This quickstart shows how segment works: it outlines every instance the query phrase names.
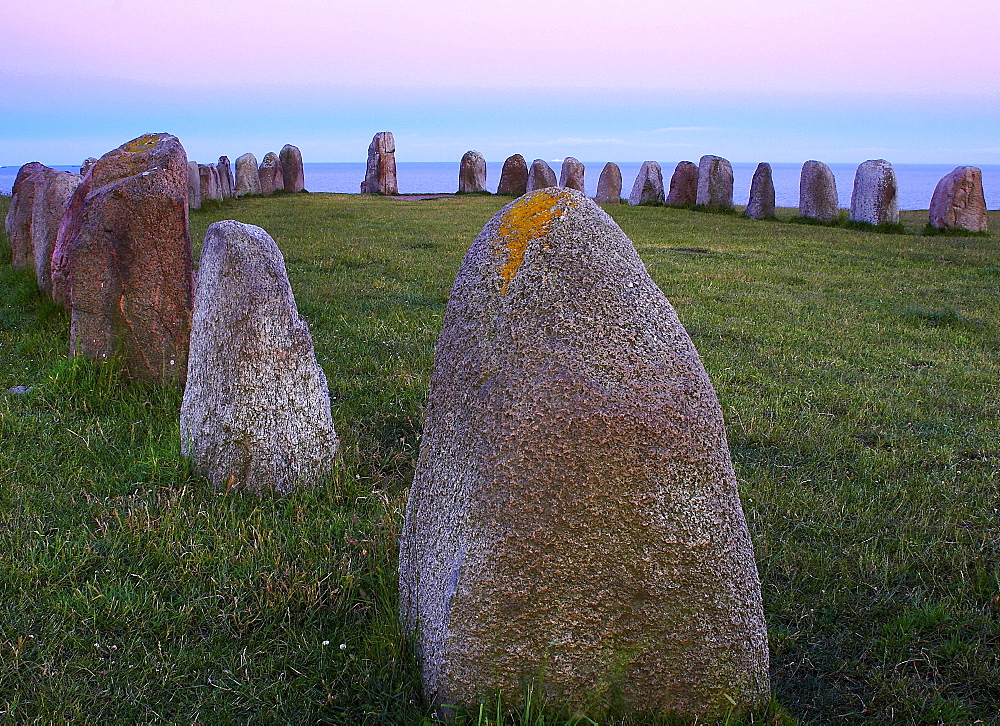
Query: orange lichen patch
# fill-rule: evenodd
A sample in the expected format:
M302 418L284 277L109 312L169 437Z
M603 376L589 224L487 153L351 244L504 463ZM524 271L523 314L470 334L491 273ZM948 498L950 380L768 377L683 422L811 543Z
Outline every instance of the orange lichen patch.
M505 294L509 285L523 262L525 253L530 242L546 234L554 221L570 209L578 205L579 201L566 191L553 188L547 188L524 196L514 202L501 219L497 234L496 254L506 254L506 261L500 271L500 282L501 294Z
M156 144L158 140L157 136L153 134L147 134L128 143L122 147L124 152L133 153L137 153L148 149Z

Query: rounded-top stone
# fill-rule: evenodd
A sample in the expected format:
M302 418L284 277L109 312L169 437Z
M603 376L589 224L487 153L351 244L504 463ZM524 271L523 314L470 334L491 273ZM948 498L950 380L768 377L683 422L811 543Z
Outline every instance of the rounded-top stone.
M279 157L275 152L267 152L262 160L258 172L260 180L261 193L265 195L271 195L280 190L284 191L283 172Z
M585 193L585 165L573 157L565 157L562 163L560 173L559 186L576 190Z
M850 214L850 220L873 225L889 225L898 224L899 218L897 180L892 166L887 160L866 160L857 168L852 191Z
M487 175L487 167L485 158L478 151L470 150L463 155L460 164L458 188L458 193L473 193L486 191Z
M815 160L809 160L804 163L800 175L799 216L804 218L813 219L826 223L830 223L836 221L839 215L839 201L834 174L826 164Z
M658 161L647 161L642 164L633 185L628 201L629 205L654 205L663 204L664 198L662 171Z
M600 204L621 204L622 180L621 171L617 164L608 161L602 170L599 178L595 200Z
M934 228L984 232L988 231L988 216L980 169L972 166L959 166L943 177L936 185L929 208L929 224Z
M557 186L557 182L556 175L547 162L541 159L535 159L530 166L528 176L526 188L528 192L544 188Z
M699 166L696 204L712 209L731 209L733 205L733 191L734 177L732 167L728 160L718 156L706 155L700 158Z
M502 195L521 196L527 192L528 170L527 165L523 156L519 154L513 154L504 161L498 186L497 194Z
M681 161L675 167L670 180L668 193L664 203L668 206L687 206L697 204L699 166L689 161Z
M285 144L279 154L284 190L290 193L302 192L305 188L304 179L304 167L301 152L296 146Z
M262 193L257 161L255 156L251 153L247 153L237 158L235 165L235 181L234 196L239 197L250 195L259 195Z

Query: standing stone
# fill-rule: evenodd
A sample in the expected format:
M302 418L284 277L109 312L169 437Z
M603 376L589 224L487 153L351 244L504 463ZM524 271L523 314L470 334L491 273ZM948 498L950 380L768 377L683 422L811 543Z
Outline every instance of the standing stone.
M570 708L600 707L613 698L628 707L712 721L735 709L767 702L769 695L767 636L752 545L739 499L719 402L691 340L624 233L597 204L571 189L543 189L510 203L487 224L463 260L451 292L435 356L419 456L400 542L400 594L403 625L415 638L426 699L433 704L475 705L499 691L516 703L523 684L537 677Z
M487 171L485 158L477 151L468 151L463 156L460 163L458 193L486 192Z
M527 192L528 170L527 165L523 155L515 154L506 159L502 168L497 194L502 195L521 196Z
M799 212L800 217L818 220L824 223L831 223L837 220L839 213L839 201L834 174L828 166L819 161L809 160L803 164L800 177Z
M664 198L662 171L658 161L646 161L642 165L636 178L628 201L629 205L656 205L663 204Z
M751 182L748 204L744 213L747 217L755 219L773 219L775 215L775 192L773 182L771 166L767 163L761 162L756 169Z
M929 224L933 227L941 229L963 230L975 232L988 232L988 217L982 181L982 173L979 168L971 166L959 166L940 180L936 186L932 198L929 211Z
M697 203L699 167L690 161L681 161L676 166L670 180L668 193L665 202L666 206L691 206Z
M37 285L45 295L50 296L52 292L51 275L51 263L61 223L75 191L82 181L82 176L45 167L41 188L36 190L32 216L32 244Z
M261 187L257 161L255 157L252 153L247 153L236 159L235 184L234 196L239 197L247 195L261 195Z
M35 197L44 183L44 172L47 167L39 162L31 162L20 167L14 182L11 201L5 220L5 228L12 251L12 266L19 269L33 266L35 258L32 237L32 225Z
M528 192L544 188L557 186L557 180L554 172L548 164L548 163L541 159L535 159L529 169L526 190Z
M603 168L599 178L595 200L600 204L620 204L622 188L622 180L620 168L614 162L608 162Z
M573 157L566 157L562 163L559 182L559 186L576 190L585 193L585 165Z
M193 262L189 235L187 201L189 167L185 151L176 136L148 133L104 155L75 191L61 223L52 262L53 297L69 303L71 310L71 353L102 360L115 356L122 357L127 373L136 378L183 383L186 373L193 293Z
M304 167L300 150L293 145L285 144L279 154L279 160L281 165L283 182L285 191L291 193L301 192L305 189L304 176Z
M257 493L290 491L295 485L313 485L331 472L339 444L332 420L326 377L316 360L308 325L298 314L281 253L264 229L234 221L221 221L209 226L201 255L192 329L188 377L180 415L182 453L192 458L195 470L218 488L248 489Z
M220 190L219 173L214 165L204 165L198 164L200 196L203 202L206 200L219 200L222 198Z
M93 166L98 160L93 157L86 158L81 166L80 175L81 177L85 175Z
M729 161L721 157L710 155L706 155L700 158L699 166L696 204L711 209L732 209L733 203L733 187L734 179L732 167Z
M188 196L187 194L189 208L193 210L197 210L201 208L202 203L200 171L198 162L190 161L188 164Z
M260 180L261 193L265 195L273 195L276 191L284 189L283 176L283 172L278 155L273 152L268 152L262 160L258 171Z
M390 195L398 195L398 188L396 171L394 138L391 132L378 132L373 138L368 150L368 156L365 180L362 184L362 193L370 193Z
M220 186L223 199L229 198L234 196L234 181L230 161L227 156L221 156L216 166L219 174Z
M852 193L850 215L850 220L874 225L893 225L899 223L897 180L890 162L882 159L865 161L857 168Z

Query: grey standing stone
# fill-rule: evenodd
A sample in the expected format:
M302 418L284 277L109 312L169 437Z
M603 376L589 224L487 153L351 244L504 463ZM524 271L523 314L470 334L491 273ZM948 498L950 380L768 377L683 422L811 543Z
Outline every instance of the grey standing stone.
M510 203L487 224L466 255L453 285L435 355L419 456L400 542L400 595L403 626L414 635L426 699L433 704L475 705L500 690L516 709L522 684L537 676L571 708L586 708L614 698L626 706L711 721L769 699L767 636L751 540L740 503L719 402L690 338L624 233L598 205L572 189L542 189Z
M935 188L930 205L929 214L929 224L933 227L940 229L962 230L974 232L988 232L988 216L982 180L982 173L979 168L971 166L959 166L940 180Z
M35 258L32 236L32 226L35 198L44 183L45 166L39 162L31 162L20 167L16 176L12 191L12 197L5 220L5 228L12 251L12 266L19 269L33 266Z
M668 193L664 203L668 206L690 206L697 203L699 171L699 166L689 161L681 161L676 166L670 180Z
M268 152L262 159L258 172L260 180L261 193L265 195L273 195L276 191L284 189L283 176L282 169L278 155L273 152Z
M37 284L41 292L48 296L52 295L51 268L52 257L57 241L60 227L75 190L81 185L82 176L45 167L41 189L36 190L32 215L32 243L34 258L34 266Z
M664 195L662 173L659 163L655 161L646 161L641 166L633 185L628 201L629 205L658 205L664 203Z
M247 489L257 493L290 491L294 486L315 484L331 472L339 445L332 419L326 378L316 359L308 325L298 313L282 256L274 241L262 228L233 221L222 221L209 226L201 256L192 328L188 375L180 414L182 453L192 458L195 470L217 488Z
M621 200L622 186L622 180L620 168L614 162L608 162L603 168L598 181L597 190L595 200L600 204L620 204Z
M775 217L775 193L770 163L761 162L756 169L752 179L748 203L744 215L754 219L771 219Z
M93 166L98 160L93 157L86 158L81 166L80 175L81 177L85 175Z
M799 208L799 217L813 219L826 223L837 221L839 214L839 201L834 174L826 164L815 160L808 160L803 165L800 177Z
M563 160L560 173L559 186L576 190L585 193L585 165L573 157L567 157Z
M710 155L702 156L699 163L698 186L696 204L712 209L732 209L733 203L733 185L734 179L732 167L729 161L721 157Z
M234 196L239 197L250 195L261 195L261 187L257 161L253 153L247 153L237 158L235 165L235 183Z
M220 183L218 171L215 165L204 165L198 164L200 187L200 195L203 202L206 200L220 200L222 197L220 189Z
M486 161L482 154L477 151L469 150L463 156L460 163L458 193L486 192L487 174Z
M199 168L199 164L194 161L188 161L188 204L190 209L195 210L200 209L202 205L201 184L201 180Z
M390 195L398 195L398 188L396 171L394 138L391 132L380 132L375 134L369 147L365 178L361 188L362 193L370 193Z
M527 192L528 170L527 165L523 155L515 154L506 159L502 168L497 194L504 195L521 196Z
M305 188L304 167L300 150L292 145L286 144L281 150L279 156L282 172L285 191L291 193L302 192Z
M893 169L888 160L867 160L857 167L851 198L850 220L875 225L887 225L898 224L899 220L897 179Z
M547 162L541 159L535 159L532 163L529 169L526 190L530 192L539 189L557 186L557 182L556 175Z
M220 156L216 166L219 174L220 188L223 199L234 197L234 183L230 159L226 156Z

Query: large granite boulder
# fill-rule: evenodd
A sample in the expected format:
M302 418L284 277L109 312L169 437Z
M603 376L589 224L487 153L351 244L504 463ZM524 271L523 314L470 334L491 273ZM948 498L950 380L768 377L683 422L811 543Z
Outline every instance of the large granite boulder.
M629 205L659 205L664 203L664 195L662 173L659 163L655 161L646 161L641 166L633 185L628 201Z
M260 180L261 193L265 195L271 195L280 190L284 190L283 172L278 155L273 152L268 152L263 158L259 167L258 172Z
M219 174L220 188L223 199L234 197L234 180L230 161L227 156L220 156L216 166Z
M282 171L282 177L285 191L291 193L301 192L305 189L304 176L304 167L300 150L293 145L285 144L278 155Z
M218 171L215 165L205 165L199 164L198 167L200 187L200 195L203 202L206 200L222 200L220 178Z
M478 151L470 150L463 155L460 164L458 187L458 193L473 193L486 191L487 177L487 167L485 158Z
M812 219L825 223L831 223L837 220L839 215L839 201L834 174L827 164L814 160L804 162L800 176L799 209L799 216L805 218Z
M988 217L982 181L982 173L979 168L971 166L959 166L940 180L936 186L931 200L929 212L929 223L933 228L979 232L988 232Z
M214 487L246 489L259 493L289 491L295 486L315 484L331 472L339 445L332 419L326 378L315 357L312 339L306 322L298 314L281 253L270 236L263 229L231 220L210 225L201 254L192 330L188 377L180 413L182 453L191 457L196 473L206 477Z
M576 190L585 193L585 165L573 157L566 157L562 162L559 181L559 186Z
M898 194L896 175L889 161L879 159L865 161L857 168L852 192L850 214L851 221L875 225L893 225L899 223Z
M362 193L370 193L390 195L398 194L398 188L396 171L394 138L391 132L378 132L374 137L369 147L365 179L361 186Z
M188 161L188 188L187 195L189 208L193 210L197 210L201 208L202 204L201 185L201 179L198 162L193 161Z
M620 204L621 200L622 184L621 170L616 163L608 162L604 167L599 177L595 200L600 204Z
M261 189L260 179L256 157L251 153L247 153L237 158L235 165L235 182L234 197L240 197L250 195L261 195Z
M19 168L12 190L12 197L5 220L5 228L12 251L12 267L17 268L27 268L33 265L35 258L32 237L32 226L35 198L43 185L46 166L38 162L31 162Z
M547 162L541 159L535 159L532 163L529 169L526 190L527 192L549 187L557 186L557 182L556 175Z
M69 305L71 313L71 353L101 360L120 356L129 375L136 378L183 383L186 372L193 294L193 262L189 235L187 198L189 167L185 151L177 137L162 133L144 135L104 155L76 189L61 223L52 260L53 297Z
M52 294L51 271L51 263L61 223L75 191L82 181L82 176L46 167L41 185L36 191L32 216L32 243L37 284L41 292L48 296Z
M721 157L710 155L706 155L700 158L699 166L696 204L711 209L719 209L728 210L733 208L733 187L734 179L732 167L729 161Z
M521 196L527 192L528 170L527 165L523 155L515 154L506 159L503 165L498 187L497 194L502 195Z
M761 162L756 169L752 178L748 203L744 213L747 217L755 219L773 219L775 215L775 191L770 163Z
M433 704L477 704L500 691L515 704L524 684L538 677L548 693L574 708L598 707L613 699L628 707L712 720L769 699L768 650L759 579L729 453L720 405L690 338L623 231L597 204L571 189L542 189L509 203L485 227L465 257L453 285L435 355L419 456L400 542L401 616L417 647L426 699Z
M665 200L665 205L679 207L697 204L699 172L699 166L689 161L681 161L676 166L670 180L668 193Z

